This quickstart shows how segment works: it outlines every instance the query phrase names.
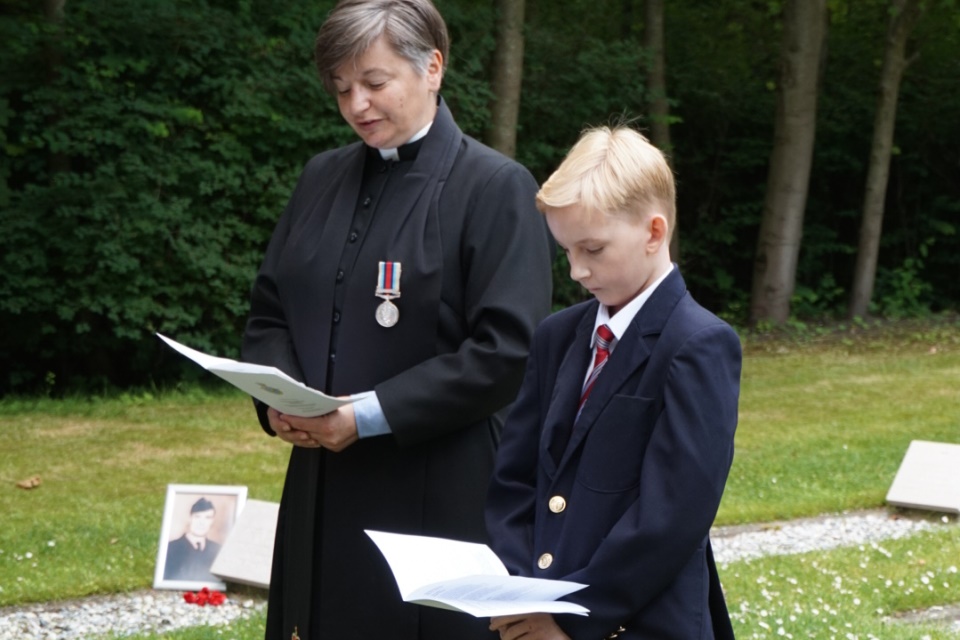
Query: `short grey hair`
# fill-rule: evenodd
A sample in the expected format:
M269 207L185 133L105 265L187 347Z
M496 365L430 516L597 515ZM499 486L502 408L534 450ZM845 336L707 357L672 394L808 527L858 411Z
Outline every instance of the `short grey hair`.
M409 61L421 75L425 73L433 50L440 50L444 70L446 69L449 47L449 38L445 22L430 0L340 0L319 30L315 43L315 63L326 90L333 95L337 92L332 79L335 71L346 62L361 57L382 34L395 53Z

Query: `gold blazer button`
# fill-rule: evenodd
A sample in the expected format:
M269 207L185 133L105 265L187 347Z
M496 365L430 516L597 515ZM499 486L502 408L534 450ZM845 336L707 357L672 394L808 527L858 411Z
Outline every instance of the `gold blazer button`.
M566 503L565 499L561 496L557 495L550 498L548 505L551 512L556 513L560 513L564 511L566 507Z
M553 561L553 556L549 553L544 553L539 557L538 562L538 567L545 570L550 567Z

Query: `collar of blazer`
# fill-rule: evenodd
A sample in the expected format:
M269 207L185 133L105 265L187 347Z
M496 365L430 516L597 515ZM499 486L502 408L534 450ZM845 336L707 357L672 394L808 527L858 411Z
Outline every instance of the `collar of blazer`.
M642 374L657 338L663 330L669 317L686 292L685 283L676 266L644 305L618 343L599 377L573 429L559 464L552 470L554 459L546 455L546 463L550 471L558 470L566 464L613 396L633 377ZM580 360L587 360L576 356L576 352L587 352L596 314L596 305L589 305L577 328L576 337L567 353L557 377L555 399L575 397L574 408L560 407L564 420L573 420L586 365L576 367ZM561 418L553 411L549 411L548 418Z

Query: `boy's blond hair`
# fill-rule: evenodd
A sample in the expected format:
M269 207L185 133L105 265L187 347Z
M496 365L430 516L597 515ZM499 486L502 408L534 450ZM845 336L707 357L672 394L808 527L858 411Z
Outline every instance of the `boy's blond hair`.
M663 214L668 224L668 231L672 234L676 214L674 177L664 155L641 134L630 127L620 125L612 127L603 126L585 130L557 169L542 186L536 197L537 208L541 211L577 205L592 213L624 214L641 216L653 211Z

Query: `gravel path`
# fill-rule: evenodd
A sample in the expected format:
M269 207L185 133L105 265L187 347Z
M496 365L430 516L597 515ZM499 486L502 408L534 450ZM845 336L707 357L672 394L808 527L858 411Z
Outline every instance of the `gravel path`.
M710 533L716 561L720 564L767 555L781 555L828 549L888 539L897 539L949 523L952 519L933 520L895 515L882 510L875 510L764 524L716 528Z
M0 609L0 640L78 640L112 632L122 636L147 631L166 631L189 626L209 626L223 624L248 615L265 607L263 599L232 595L226 603L217 607L201 607L184 603L180 592L146 591L63 602ZM956 525L956 519L933 520L893 516L884 511L870 511L758 525L715 528L711 534L717 562L723 564L764 555L800 553L902 537L941 526Z
M224 604L217 606L199 606L185 603L181 592L167 591L143 591L138 592L88 598L77 600L0 609L0 640L78 640L114 633L121 637L138 633L168 631L184 627L221 625L249 615L266 606L263 599L234 599L231 595Z

